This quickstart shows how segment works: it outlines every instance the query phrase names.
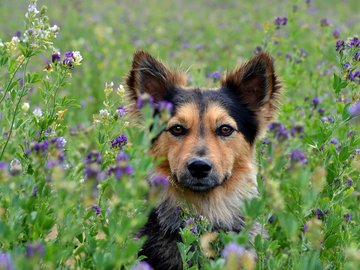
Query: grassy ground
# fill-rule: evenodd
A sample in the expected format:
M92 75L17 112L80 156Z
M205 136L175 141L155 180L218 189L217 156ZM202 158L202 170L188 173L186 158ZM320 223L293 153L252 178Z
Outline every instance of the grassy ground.
M215 249L220 252L229 242L257 249L259 260L246 265L245 258L233 261L220 255L213 260L205 259L199 246L194 257L184 247L186 266L201 265L206 269L235 269L238 262L246 269L354 269L360 267L359 194L359 125L357 113L350 110L360 99L359 78L349 79L359 68L359 60L354 56L360 49L355 46L336 51L336 40L346 40L360 33L358 1L181 1L79 1L39 1L38 8L46 4L50 25L59 25L60 31L53 45L63 58L66 51L80 51L83 58L80 65L71 70L60 64L48 73L43 70L54 52L48 48L31 57L27 70L18 57L26 54L18 48L2 50L0 77L0 99L0 131L3 135L0 141L1 160L0 176L0 268L11 269L9 265L14 263L20 270L27 267L44 268L131 268L137 261L136 254L142 243L133 239L132 235L143 222L157 195L143 180L154 162L144 154L150 134L116 112L117 107L126 104L121 91L115 93L130 68L133 53L138 49L146 50L168 63L170 67L180 67L189 73L188 84L193 87L215 87L218 82L216 71L222 75L261 50L269 52L276 60L275 65L284 87L278 121L268 131L265 143L258 144L259 182L262 199L251 201L243 211L250 222L260 222L269 231L270 239L257 239L254 244L249 242L245 232L238 235L223 234ZM0 38L5 45L20 30L20 41L26 28L24 22L29 2L21 0L4 1L0 1ZM134 168L134 174L124 172L120 182L114 174L107 174L111 168L122 166L116 158L120 150L131 156L125 163ZM38 153L34 145L50 138L66 138L66 149L51 146L43 153ZM121 149L111 148L111 140L123 133L128 137L128 144ZM286 25L274 25L275 17L287 17ZM106 94L105 83L115 82L114 92ZM16 158L21 164L14 174L10 162ZM42 109L42 117L34 117L33 110L38 107ZM303 157L294 158L294 150L302 151ZM197 246L202 230L191 242ZM343 66L347 61L352 66L348 72ZM102 156L102 161L96 160L94 150ZM48 162L56 158L55 165L49 167ZM29 103L30 110L23 109L24 103ZM105 109L109 112L109 117L100 112ZM58 160L64 151L66 160ZM183 237L193 237L185 231Z

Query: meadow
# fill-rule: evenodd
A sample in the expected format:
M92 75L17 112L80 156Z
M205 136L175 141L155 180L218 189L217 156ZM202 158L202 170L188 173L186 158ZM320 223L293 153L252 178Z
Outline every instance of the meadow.
M166 107L159 117L153 118L151 103L142 107L144 118L140 124L127 111L125 77L131 67L132 56L136 50L142 49L163 60L171 67L179 67L188 73L188 85L194 87L216 87L227 72L261 51L269 52L275 59L275 67L283 86L279 115L257 146L259 197L245 203L241 210L247 221L247 227L240 233L220 232L215 238L205 220L192 215L191 211L184 211L183 243L179 245L185 269L360 269L360 90L360 28L359 5L357 0L302 1L192 1L186 0L162 1L126 0L110 1L50 0L46 1L0 0L0 269L151 269L136 256L145 239L136 238L136 232L146 222L148 213L160 198L162 190L169 184L165 181L146 181L147 176L157 162L147 155L151 141L168 117ZM268 232L269 238L256 237L252 242L247 232L256 221ZM248 254L256 249L257 259Z

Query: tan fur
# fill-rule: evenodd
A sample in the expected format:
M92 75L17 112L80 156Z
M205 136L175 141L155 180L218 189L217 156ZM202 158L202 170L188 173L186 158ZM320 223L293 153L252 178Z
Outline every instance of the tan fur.
M189 133L182 139L174 137L170 134L166 133L161 134L157 142L152 149L153 154L158 157L162 156L166 158L157 169L157 173L168 175L172 173L179 174L182 170L186 169L186 162L195 155L196 150L200 147L206 146L207 150L205 156L208 159L213 163L214 169L218 174L221 182L227 173L229 175L228 179L219 186L205 193L194 192L186 189L182 189L180 184L174 179L170 177L171 184L164 198L169 199L176 205L181 204L187 204L198 213L208 218L212 224L230 229L238 220L234 220L239 217L239 209L244 199L256 196L257 192L256 172L256 168L253 161L253 155L254 149L245 139L241 133L235 133L231 136L224 139L215 134L215 129L221 125L228 124L237 128L235 120L231 118L224 109L215 103L208 106L201 120L199 110L195 104L190 103L179 108L177 114L169 120L168 128L175 124L181 124L189 129ZM204 125L203 136L200 136L199 131L200 121Z

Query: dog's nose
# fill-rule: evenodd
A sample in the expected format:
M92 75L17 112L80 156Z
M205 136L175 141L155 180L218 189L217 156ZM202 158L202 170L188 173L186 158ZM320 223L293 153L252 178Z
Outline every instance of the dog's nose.
M202 158L194 158L190 160L189 160L187 164L188 169L191 175L196 178L203 178L209 175L210 172L212 168L211 162L206 159Z

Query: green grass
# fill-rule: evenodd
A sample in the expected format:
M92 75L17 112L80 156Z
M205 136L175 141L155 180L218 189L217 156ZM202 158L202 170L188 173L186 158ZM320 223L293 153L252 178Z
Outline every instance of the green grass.
M72 70L61 64L53 65L53 71L48 73L44 69L53 52L49 49L37 51L22 42L22 50L0 48L0 89L7 90L7 95L0 91L0 152L4 168L0 168L0 270L7 255L18 269L43 269L68 268L117 269L130 268L138 262L137 254L142 242L134 239L134 233L146 220L147 214L159 197L158 190L149 188L145 179L155 162L145 154L149 146L149 127L155 119L147 117L139 127L131 117L119 117L115 109L127 104L122 93L117 94L116 89L123 81L131 66L132 54L140 48L165 61L171 67L187 71L191 87L215 87L219 83L210 76L217 70L223 75L252 56L260 48L274 56L276 69L284 87L278 120L286 129L287 138L282 138L275 129L267 133L268 144L258 143L259 185L261 197L246 204L243 211L249 223L259 222L269 231L269 239L258 238L251 244L245 231L238 234L222 233L214 247L218 255L214 260L206 259L199 247L200 234L208 227L199 223L199 233L195 235L184 229L182 251L188 268L215 269L235 269L239 263L246 269L254 269L243 257L225 260L219 255L225 244L234 242L249 249L255 248L258 254L256 269L358 269L360 265L359 156L353 153L360 148L358 119L351 119L347 108L360 100L359 83L349 81L342 65L349 60L353 72L360 69L359 62L351 59L359 49L346 49L347 53L338 53L335 49L336 39L346 39L360 33L358 18L358 1L288 1L77 1L39 1L38 8L46 4L50 25L60 25L60 32L53 46L64 55L66 51L80 51L84 61ZM18 30L23 34L26 28L24 15L28 7L27 0L0 1L0 38L5 45ZM123 149L131 158L127 161L134 169L134 175L124 175L119 181L114 175L106 176L108 169L119 165L116 159L119 149L112 149L110 141L123 132L128 138L128 143ZM67 142L65 150L54 145L44 154L36 154L34 143L63 136ZM294 163L288 156L294 149L303 151L307 159L307 164ZM90 151L101 152L102 162L85 161ZM289 18L287 25L276 29L273 21L277 16ZM114 92L105 95L105 83L115 82ZM27 68L15 61L21 55L30 60ZM303 131L292 137L290 129L300 125ZM37 119L32 112L37 107L42 108L43 116ZM27 252L33 243L40 245L34 255ZM86 178L83 173L88 168L99 174ZM109 117L101 118L98 112L103 109L109 110ZM321 102L315 107L311 101L318 96ZM321 26L320 20L327 18L330 25ZM332 36L335 29L340 29L340 38ZM196 255L191 257L190 245L195 246ZM334 122L324 121L320 117L332 117ZM97 216L93 205L100 207L101 213ZM24 101L30 104L30 110L23 108ZM64 151L66 156L64 161L58 161ZM150 108L145 108L145 114L151 116ZM45 164L54 159L53 167ZM32 149L29 155L25 155L26 149ZM351 215L351 220L346 221L347 214ZM340 142L331 143L333 137ZM274 222L267 222L272 215ZM16 158L21 163L12 162Z

